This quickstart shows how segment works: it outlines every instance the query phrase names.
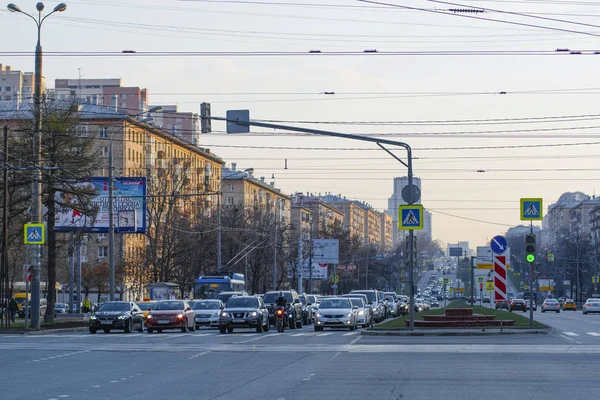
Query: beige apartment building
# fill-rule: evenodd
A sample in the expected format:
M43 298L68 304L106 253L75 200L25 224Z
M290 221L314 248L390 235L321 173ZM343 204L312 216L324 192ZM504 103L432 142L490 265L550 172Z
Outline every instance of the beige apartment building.
M260 211L274 214L277 219L280 226L285 226L290 220L290 197L282 193L279 189L275 188L273 183L267 183L263 177L259 178L253 177L253 169L237 170L237 166L234 162L231 168L223 168L222 177L222 196L224 207L243 207L249 210Z
M380 250L385 251L383 252L388 252L393 250L393 232L394 228L393 223L393 218L385 212L381 212L381 237Z
M344 214L336 208L320 199L309 194L305 195L301 193L296 193L292 195L292 200L294 205L302 206L308 208L312 213L311 236L313 239L322 238L321 233L325 231L329 227L333 226L337 223L343 225L344 219Z
M311 232L313 220L313 213L311 209L305 206L292 204L291 209L291 217L290 221L293 227L295 233L300 233L300 237L304 240L311 240Z
M0 104L7 103L12 103L16 105L20 104L22 102L33 102L35 73L31 72L24 72L12 69L10 65L0 64ZM42 77L42 88L44 88L45 82L44 77Z
M366 243L373 245L379 248L381 243L382 238L381 225L381 214L372 208L368 207L362 207L365 212L364 229L364 239Z
M96 144L102 157L106 160L105 166L98 172L98 176L108 176L109 148L111 141L113 145L113 160L114 176L131 177L143 176L147 178L148 207L159 207L160 198L152 195L163 193L167 195L175 193L179 196L174 205L180 212L190 216L199 215L212 216L216 207L217 194L221 183L221 171L223 160L208 150L193 146L165 132L110 109L85 103L81 107L79 127L81 134L96 138ZM140 298L144 292L143 282L152 282L152 270L146 267L143 261L145 257L148 242L146 236L137 234L116 234L117 249L116 256L117 262L125 268L122 278L126 289L126 296L130 299ZM88 244L88 259L90 263L98 263L107 262L108 250L108 239L106 234L91 234ZM154 229L151 220L147 227L148 231ZM210 195L193 196L205 193L214 193Z

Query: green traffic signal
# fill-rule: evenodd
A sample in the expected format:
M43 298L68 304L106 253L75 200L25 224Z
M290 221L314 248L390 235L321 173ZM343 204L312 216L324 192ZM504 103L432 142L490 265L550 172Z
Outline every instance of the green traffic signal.
M535 256L532 254L528 254L526 258L527 260L527 262L531 263L535 261Z
M525 237L525 241L526 247L525 245L526 258L527 262L532 263L535 261L536 257L536 236L533 234L527 234Z

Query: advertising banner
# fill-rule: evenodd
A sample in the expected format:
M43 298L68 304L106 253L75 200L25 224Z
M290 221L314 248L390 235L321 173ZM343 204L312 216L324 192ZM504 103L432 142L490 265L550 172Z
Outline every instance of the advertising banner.
M109 192L108 188L109 182L107 177L93 177L89 182L81 183L82 187L93 187L97 193L92 200L92 205L96 206L98 211L95 218L83 215L77 208L77 203L72 196L62 193L57 193L57 200L61 203L70 203L72 207L66 206L57 208L55 223L55 230L59 232L78 231L98 233L107 233L109 229ZM113 222L116 231L120 227L118 217L126 212L135 218L135 223L131 224L136 229L129 230L128 233L146 233L146 213L147 209L146 198L146 177L120 177L114 179L113 196Z
M321 267L318 263L313 260L312 269L312 280L318 280L327 279L328 269L327 264L321 264L325 267ZM303 280L309 280L310 276L309 261L305 259L303 263L303 267L302 276ZM298 271L293 271L290 267L288 270L288 278L298 278Z

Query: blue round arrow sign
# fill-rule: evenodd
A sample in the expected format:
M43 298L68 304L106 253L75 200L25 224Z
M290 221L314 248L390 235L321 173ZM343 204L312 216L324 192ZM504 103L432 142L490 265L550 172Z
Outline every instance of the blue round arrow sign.
M491 241L491 248L494 254L504 254L508 247L508 244L506 238L500 235L496 235Z

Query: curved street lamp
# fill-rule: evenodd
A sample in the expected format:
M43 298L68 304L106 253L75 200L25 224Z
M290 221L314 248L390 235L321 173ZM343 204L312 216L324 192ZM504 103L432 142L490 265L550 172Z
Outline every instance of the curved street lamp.
M32 186L32 196L31 219L31 223L41 223L41 192L42 188L41 181L41 168L40 164L41 154L42 109L41 96L42 60L41 35L41 28L44 20L54 13L66 11L67 6L65 3L61 3L54 7L53 11L42 17L42 13L44 6L43 2L38 2L35 7L38 12L37 18L21 10L17 5L10 3L7 6L9 11L23 14L33 19L36 24L37 30L37 43L35 53L34 92L33 95L35 121L33 139L33 161L36 168L34 172ZM34 329L40 329L40 245L35 245L32 254L31 264L34 269L34 273L31 281L31 322Z

